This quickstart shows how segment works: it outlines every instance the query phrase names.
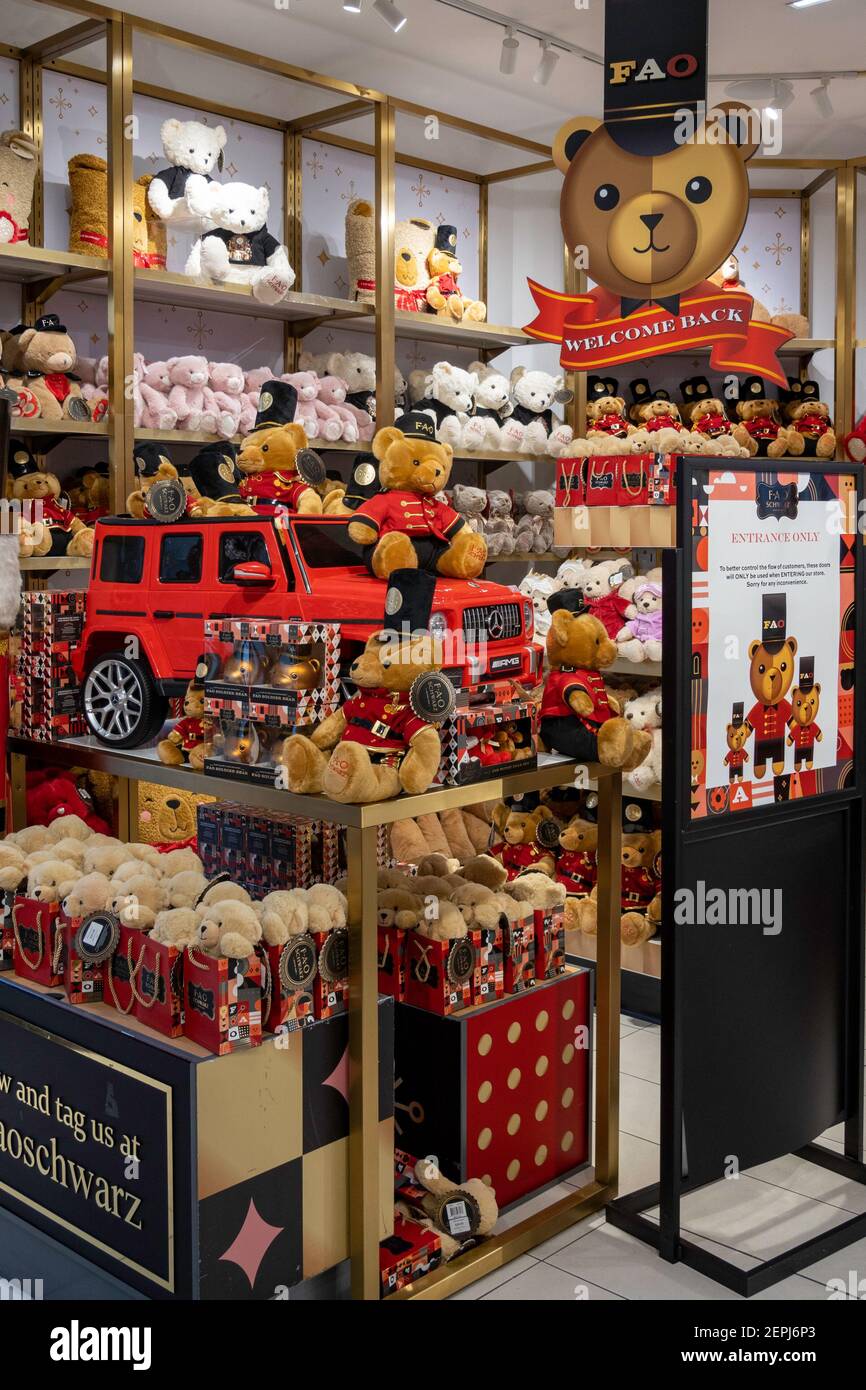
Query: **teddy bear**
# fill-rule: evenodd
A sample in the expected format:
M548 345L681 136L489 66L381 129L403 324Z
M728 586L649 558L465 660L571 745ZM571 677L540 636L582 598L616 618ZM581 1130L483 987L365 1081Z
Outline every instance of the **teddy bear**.
M499 837L490 847L490 855L499 860L507 871L509 882L530 868L552 876L555 871L555 858L551 849L543 847L538 838L538 827L543 821L553 821L553 814L548 806L540 803L530 807L525 799L512 806L503 801L495 807L492 814L492 822Z
M111 895L111 883L105 874L97 872L90 872L79 877L62 899L62 909L67 918L80 918L106 907Z
M532 602L534 613L534 636L539 639L545 639L549 630L552 615L547 601L562 587L561 581L555 576L531 569L518 586L519 592Z
M434 941L451 941L463 939L467 936L467 927L463 915L457 905L444 897L426 905L426 909L416 928L418 934Z
M135 353L134 360L135 386L140 402L140 418L138 422L142 427L169 431L176 428L178 421L177 412L170 403L169 396L173 384L168 362L161 360L148 364L141 354Z
M489 489L486 494L487 505L482 524L482 533L486 541L490 557L511 555L517 550L516 531L511 493L501 489Z
M377 895L377 925L383 929L394 928L402 931L414 929L422 919L425 905L423 898L401 887L379 888Z
M587 425L586 434L587 439L605 436L621 441L635 432L636 426L627 420L625 412L626 408L624 397L612 395L601 395L587 401L586 410Z
M366 408L361 408L348 399L349 395L349 384L338 376L330 374L318 375L318 401L336 411L342 425L341 438L346 442L352 443L371 440L374 432L373 417Z
M168 404L175 413L179 428L192 431L216 432L216 410L213 395L208 385L208 360L200 355L191 354L167 359L166 364L171 385L168 396Z
M401 417L400 427L388 427L378 431L373 440L372 450L379 463L379 481L383 490L358 506L348 527L350 539L363 548L370 571L378 578L388 578L396 569L417 568L451 578L474 579L482 572L487 556L486 543L451 506L435 499L448 484L454 453L448 444L436 441L433 421L426 415L413 412Z
M195 870L182 870L163 880L166 907L172 909L193 908L206 891L208 882L203 873Z
M779 458L789 453L802 452L800 438L792 438L794 431L782 425L778 404L766 396L763 380L755 375L745 379L740 385L740 397L736 406L736 413L741 423L735 425L733 431L734 439L743 447L749 449L751 456Z
M310 913L306 895L302 889L271 891L256 907L261 924L264 939L268 945L282 945L292 937L304 934L310 930Z
M228 137L222 124L212 127L197 121L182 121L170 117L160 126L160 138L168 166L154 176L148 188L148 205L155 216L173 227L201 231L211 224L191 211L185 197L190 176L196 176L209 183L215 170L222 167L222 153Z
M512 410L510 379L500 372L477 360L469 365L468 372L476 377L471 413L463 427L461 447L469 451L482 450L496 451L503 448L502 427Z
M698 433L714 441L732 435L733 425L727 416L723 402L720 398L706 397L694 403L691 411L690 424L692 433Z
M71 205L69 211L70 226L68 249L72 252L107 260L109 239L108 192L108 166L105 159L97 155L83 153L72 156L67 165ZM166 268L166 227L157 219L149 215L148 194L154 176L145 173L133 182L129 201L133 264L139 268Z
M598 874L597 854L598 838L598 823L581 815L574 815L561 830L559 836L559 848L555 857L555 879L566 889L565 924L568 929L580 928L580 903L591 893L597 882Z
M399 1215L412 1221L435 1233L439 1239L443 1261L449 1262L465 1247L467 1237L473 1240L484 1238L493 1231L498 1217L495 1189L479 1178L470 1178L458 1184L445 1178L432 1157L416 1161L413 1169L415 1182L429 1194L410 1206L399 1200L400 1188L396 1192L397 1200L395 1209ZM461 1239L454 1234L452 1211L468 1224L460 1231Z
M196 947L199 940L199 918L197 912L191 907L184 906L163 909L157 913L149 934L150 940L159 944L175 947L180 950Z
M584 609L581 592L559 591L548 601L553 617L545 642L550 671L546 679L540 710L540 733L546 747L582 762L598 762L627 771L641 763L651 748L652 738L648 732L636 730L622 715L619 700L606 691L601 672L616 659L617 649L600 620Z
M25 327L16 335L18 369L7 376L5 385L19 393L19 403L12 413L27 418L88 420L90 412L79 382L72 374L77 362L76 350L72 339L56 313L39 316L34 327Z
M635 947L654 935L660 920L659 878L656 870L660 837L630 818L633 809L627 802L623 807L623 832L621 842L620 931L621 943ZM586 935L597 935L597 883L588 897L575 903L572 919Z
M307 449L308 441L304 428L294 420L298 393L286 381L270 380L262 386L254 429L244 440L236 463L244 477L240 487L241 498L249 502L259 514L273 515L277 505L308 515L321 515L323 508L322 498L313 484L299 474L298 461ZM316 467L314 471L320 481L324 479L324 468L317 456L309 453Z
M224 900L217 903L204 903L199 911L197 947L212 957L227 957L231 959L246 959L253 954L255 946L262 938L262 928L257 914L252 904L239 901Z
M799 679L791 694L791 712L788 724L787 744L794 747L794 768L797 773L804 764L808 772L812 770L814 759L814 745L823 740L823 733L816 721L819 710L821 687L820 683L814 682L814 662L812 658L801 657Z
M474 373L469 372L444 361L435 364L429 373L418 372L424 379L423 394L413 401L411 414L423 413L431 416L435 423L436 437L453 448L461 447L464 428L469 419L474 393L478 383ZM398 416L396 422L399 426L403 416Z
M369 802L389 799L404 791L413 795L427 790L440 766L441 745L437 729L416 715L409 700L409 691L418 676L441 669L441 652L428 634L400 639L391 634L374 633L352 663L349 674L358 692L315 728L310 737L298 733L285 740L283 759L288 771L289 788L296 793L324 794L340 802Z
M461 294L456 278L464 271L456 255L457 239L457 227L443 223L436 228L434 245L428 253L426 265L430 280L426 293L427 305L440 317L455 321L482 322L486 317L486 307L482 301L470 299Z
M788 455L814 457L821 459L835 458L837 439L831 423L829 406L820 400L809 398L796 402L786 414L788 422Z
M318 378L314 372L308 370L282 374L280 380L292 387L296 393L297 398L294 411L294 420L302 426L309 442L321 436L333 442L339 438L339 427L335 423L324 429L324 419L320 419L316 406L318 391Z
M305 351L300 354L298 361L299 370L314 371L320 376L334 376L345 382L347 387L346 402L367 413L375 421L376 399L376 361L371 355L358 352L339 353L335 352L317 355Z
M659 685L634 697L626 702L623 712L624 718L632 724L635 729L649 731L652 739L652 745L643 761L626 774L625 780L635 791L644 793L661 782L662 736L662 691Z
M364 302L375 302L375 266L376 260L375 237L375 211L373 203L368 199L359 197L351 200L348 204L345 217L345 241L350 300Z
M239 433L245 381L243 371L233 363L223 362L208 362L208 383L217 410L216 421L216 433L226 439L231 439Z
M772 763L774 775L781 776L784 770L785 750L784 740L786 728L791 717L791 707L786 697L793 683L798 640L787 633L786 597L784 593L763 593L762 598L761 638L751 641L748 651L750 685L756 701L745 717L750 731L755 733L754 756L754 772L757 779L764 776L768 762Z
M23 131L11 129L0 133L0 245L9 245L28 241L30 219L39 152L36 142Z
M553 546L553 518L555 506L555 497L553 491L542 489L535 489L520 495L515 495L515 512L519 508L515 530L515 552L525 553L548 554Z
M427 269L427 259L435 243L435 234L433 226L426 218L409 218L397 221L395 228L395 306L397 310L428 313L427 292L431 279Z
M726 740L727 752L724 759L724 764L729 770L729 779L731 783L744 780L746 770L745 765L749 760L749 754L745 746L750 734L749 726L743 720L743 702L735 702L733 706L732 719L726 726Z
M188 462L181 481L187 492L187 510L191 516L247 516L256 514L253 506L242 497L242 487L245 480L238 463L238 448L233 442L226 440L204 445Z
M634 570L630 562L623 560L608 560L594 563L586 561L583 576L579 585L587 610L602 623L608 636L615 641L629 615L630 602L620 592L622 584L634 578Z
M627 621L617 634L616 639L620 655L627 660L638 663L647 660L656 662L662 659L662 590L660 582L642 578L632 589Z
M75 865L61 859L48 859L33 865L29 870L27 877L26 897L45 903L59 904L73 888L80 876L80 871Z
M62 495L60 482L56 475L41 470L28 450L16 450L8 465L13 500L37 504L41 509L38 532L34 537L32 554L41 555L63 555L87 557L93 553L94 531L61 502Z
M162 763L172 766L181 766L187 763L196 771L203 771L205 751L213 721L205 717L205 704L204 687L200 680L194 677L188 684L183 700L183 714L166 736L157 743L157 753Z
M552 407L555 403L564 404L572 399L572 392L565 387L563 375L553 376L546 372L517 366L512 369L510 378L512 410L501 431L504 447L525 453L546 454L550 442L558 449L572 443L573 431L553 415Z
M190 212L213 223L212 229L203 232L192 246L184 271L191 278L208 276L217 283L229 282L249 285L254 299L263 304L273 305L284 299L294 283L295 275L289 263L287 248L268 231L266 220L269 207L269 195L265 185L257 188L240 182L210 183L196 177L187 181L186 200Z
M767 322L786 329L796 338L808 338L810 334L809 320L805 315L793 312L782 312L772 315L763 303L752 296L751 321L756 322ZM749 293L740 275L739 260L732 252L717 270L708 277L710 282L725 290L741 290Z
M458 513L465 520L466 524L478 534L485 534L484 518L487 506L487 494L483 489L462 484L456 484L453 490L447 494L448 501Z
M7 891L17 891L28 872L26 855L22 849L16 844L6 839L0 841L0 890Z

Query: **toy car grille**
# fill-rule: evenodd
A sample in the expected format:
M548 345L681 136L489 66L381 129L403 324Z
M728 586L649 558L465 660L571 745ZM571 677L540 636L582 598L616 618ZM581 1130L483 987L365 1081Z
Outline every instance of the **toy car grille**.
M467 637L471 635L477 639L490 641L509 640L520 636L522 629L521 607L519 603L504 603L477 607L469 607L464 610L463 620L464 628Z

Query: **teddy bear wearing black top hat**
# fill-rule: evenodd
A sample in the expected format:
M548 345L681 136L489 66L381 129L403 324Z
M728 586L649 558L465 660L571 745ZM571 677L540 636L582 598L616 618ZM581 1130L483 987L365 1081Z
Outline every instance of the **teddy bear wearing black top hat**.
M317 489L326 479L326 469L320 457L309 448L307 436L302 426L296 422L297 392L291 384L277 380L269 380L261 388L258 410L253 431L246 436L237 459L237 465L243 477L240 487L241 498L250 503L258 514L273 515L278 506L302 514L321 515L323 508L322 498Z
M755 734L754 753L754 772L756 779L764 776L768 762L772 764L774 774L779 777L784 771L786 733L792 710L786 697L792 685L798 644L796 639L787 633L786 597L784 593L762 594L762 630L760 639L752 641L748 649L750 683L756 702L746 716L747 727Z
M189 463L188 471L196 494L190 509L193 516L255 515L254 508L244 501L240 492L243 476L237 464L237 447L226 441L214 441L200 450Z
M438 316L459 321L463 319L476 322L483 321L486 316L486 307L483 302L465 297L460 290L457 278L464 270L457 257L457 228L444 223L437 226L434 245L427 255L427 270L430 277L430 283L426 292L426 299L429 306Z

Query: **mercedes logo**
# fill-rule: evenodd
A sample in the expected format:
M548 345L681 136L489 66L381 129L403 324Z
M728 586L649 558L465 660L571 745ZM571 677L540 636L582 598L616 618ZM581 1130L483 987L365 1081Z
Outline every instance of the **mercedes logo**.
M492 608L489 613L486 622L486 629L489 637L495 640L501 639L505 633L505 620L501 611L497 608Z

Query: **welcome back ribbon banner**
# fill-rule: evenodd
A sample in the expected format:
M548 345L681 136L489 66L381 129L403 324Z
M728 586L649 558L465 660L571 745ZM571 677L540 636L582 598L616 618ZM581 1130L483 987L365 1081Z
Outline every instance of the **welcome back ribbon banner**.
M523 330L538 340L561 343L561 365L568 370L590 371L682 350L711 346L710 367L715 370L743 374L756 374L785 388L788 382L775 353L794 336L785 328L752 320L753 297L740 290L724 290L705 280L682 297L676 314L650 303L626 317L598 317L601 308L595 290L578 296L552 291L528 278L528 284L538 310L537 318Z

